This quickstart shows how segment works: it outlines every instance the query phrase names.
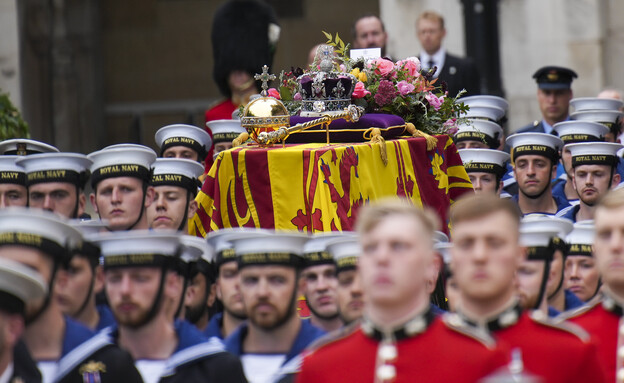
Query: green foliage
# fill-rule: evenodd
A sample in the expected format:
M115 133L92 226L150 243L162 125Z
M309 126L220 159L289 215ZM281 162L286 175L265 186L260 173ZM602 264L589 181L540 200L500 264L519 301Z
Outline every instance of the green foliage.
M30 138L28 126L21 117L19 112L11 102L8 93L3 93L0 89L0 140L4 140L14 138Z
M328 40L326 44L334 47L335 53L340 57L345 59L350 46L350 44L345 44L343 40L340 38L338 32L334 38L329 32L322 31Z

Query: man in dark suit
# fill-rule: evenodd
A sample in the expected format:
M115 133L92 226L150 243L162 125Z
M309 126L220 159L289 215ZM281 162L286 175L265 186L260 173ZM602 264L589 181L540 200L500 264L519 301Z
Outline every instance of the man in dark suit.
M517 131L519 133L529 132L544 133L552 133L552 126L556 123L569 119L569 102L573 97L573 93L571 89L572 80L578 76L573 70L563 67L547 66L539 69L534 73L533 77L536 81L538 85L537 98L542 116L542 120L534 122L525 126Z
M416 23L417 35L423 49L419 56L422 68L429 69L435 66L437 69L434 75L441 81L446 82L449 96L456 96L460 90L466 89L467 93L464 95L476 95L480 94L480 78L478 70L474 61L469 58L463 58L449 54L442 45L442 41L446 34L443 17L438 13L430 11L426 11L420 15Z

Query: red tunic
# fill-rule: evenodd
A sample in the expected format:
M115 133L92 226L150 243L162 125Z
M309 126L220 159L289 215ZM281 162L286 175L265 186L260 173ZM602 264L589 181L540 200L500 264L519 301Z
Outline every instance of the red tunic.
M571 313L567 320L580 326L588 332L597 346L600 360L600 364L609 382L616 382L616 366L618 342L618 329L623 326L622 317L612 310L608 310L603 306L601 296L589 302L588 306L581 308Z
M501 350L496 348L491 338L483 338L452 326L440 319L435 319L424 332L396 341L397 357L392 363L396 370L396 377L392 383L432 382L449 383L476 382L506 364L508 358ZM330 334L329 336L336 339L326 340L323 345L306 355L296 382L303 383L340 383L351 382L366 383L375 381L377 357L380 341L365 334L360 326L356 326L341 336Z
M543 319L536 319L536 315L523 313L516 323L492 332L501 347L507 347L511 350L520 348L525 371L542 378L544 383L605 382L604 376L598 361L596 346L582 330L566 323L558 324L547 318Z

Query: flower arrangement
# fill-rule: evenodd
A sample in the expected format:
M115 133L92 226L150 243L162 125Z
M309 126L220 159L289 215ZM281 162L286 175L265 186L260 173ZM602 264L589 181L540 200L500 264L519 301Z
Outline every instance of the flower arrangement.
M326 44L335 47L335 71L343 73L349 73L356 78L357 82L351 96L354 104L365 107L367 113L386 113L398 115L421 131L430 134L455 134L461 114L469 108L458 100L463 91L454 96L447 93L445 83L438 84L437 78L433 78L434 70L422 71L419 58L412 57L394 62L386 58L380 58L366 61L362 59L353 60L346 56L349 46L342 41L338 35L334 36L323 31L328 40ZM297 113L301 105L302 96L298 92L298 78L307 73L319 70L319 64L315 61L307 72L299 68L291 68L289 72L282 71L279 77L280 81L279 89L270 90L269 94L281 99L292 115Z

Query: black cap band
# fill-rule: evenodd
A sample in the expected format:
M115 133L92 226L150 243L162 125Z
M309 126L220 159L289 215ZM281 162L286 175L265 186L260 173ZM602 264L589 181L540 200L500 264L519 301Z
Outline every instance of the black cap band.
M121 164L117 165L111 165L100 168L94 171L91 177L91 186L95 189L97 184L103 179L121 177L131 177L140 179L145 182L149 182L151 178L151 171L145 167L135 164Z
M338 259L335 261L336 267L336 272L337 274L344 271L353 270L357 268L357 265L358 257L354 256L348 256L350 257L345 257Z
M237 261L237 260L234 248L230 248L221 251L217 253L215 263L218 269L222 264L233 261Z
M544 246L535 246L533 247L527 247L527 260L542 260L550 262L553 258L553 246L542 247Z
M329 264L334 264L334 260L332 255L329 252L323 251L319 252L312 252L304 254L305 263L305 267L309 267L318 265Z
M580 256L585 256L592 257L593 255L593 249L592 245L584 244L571 244L569 250L569 255Z
M521 145L513 148L512 154L514 161L519 157L523 155L538 155L546 157L552 160L554 162L558 162L559 156L557 151L551 147L543 145Z
M204 160L207 154L205 146L193 139L188 137L172 137L165 139L161 147L160 156L164 155L163 154L168 148L176 146L182 146L187 147L193 150L198 153L198 160Z
M602 138L587 134L568 134L560 136L560 138L564 143L565 144L577 143L582 142L599 142L603 141L603 138Z
M69 261L69 251L63 246L51 240L36 234L28 233L6 232L0 234L0 246L16 245L29 247L37 249L49 255L54 259L56 263L63 263Z
M60 169L56 170L50 170L30 172L26 176L26 186L29 186L40 183L59 182L69 183L77 186L83 189L88 177L86 172L80 173L72 170Z
M472 141L478 141L483 142L491 148L496 148L499 146L498 137L492 137L484 133L475 131L466 131L462 132L458 132L454 137L455 142Z
M157 174L153 175L151 180L150 185L155 186L177 186L186 189L194 194L198 193L197 192L197 188L201 186L199 180L191 178L178 174Z
M25 312L25 303L19 298L14 295L9 293L5 291L0 291L0 311L11 314L19 314L24 316Z
M498 164L486 163L470 162L470 163L463 164L467 172L482 172L495 174L498 178L502 177L506 173L506 169Z
M105 270L121 267L163 267L178 271L179 264L177 261L177 257L169 255L165 255L154 253L146 253L142 254L112 255L104 257L103 265Z
M0 184L9 184L26 185L26 177L25 173L21 172L13 171L0 171Z
M213 134L213 141L214 143L223 142L230 142L238 137L241 133L233 132L228 132L224 133L219 133Z
M572 156L572 166L575 167L582 165L604 165L614 167L617 163L617 157L610 155L582 155L578 156Z
M238 264L239 269L249 266L277 265L284 266L288 266L296 268L300 268L304 266L304 258L297 254L291 253L272 252L270 253L258 252L260 253L250 253L237 256Z

